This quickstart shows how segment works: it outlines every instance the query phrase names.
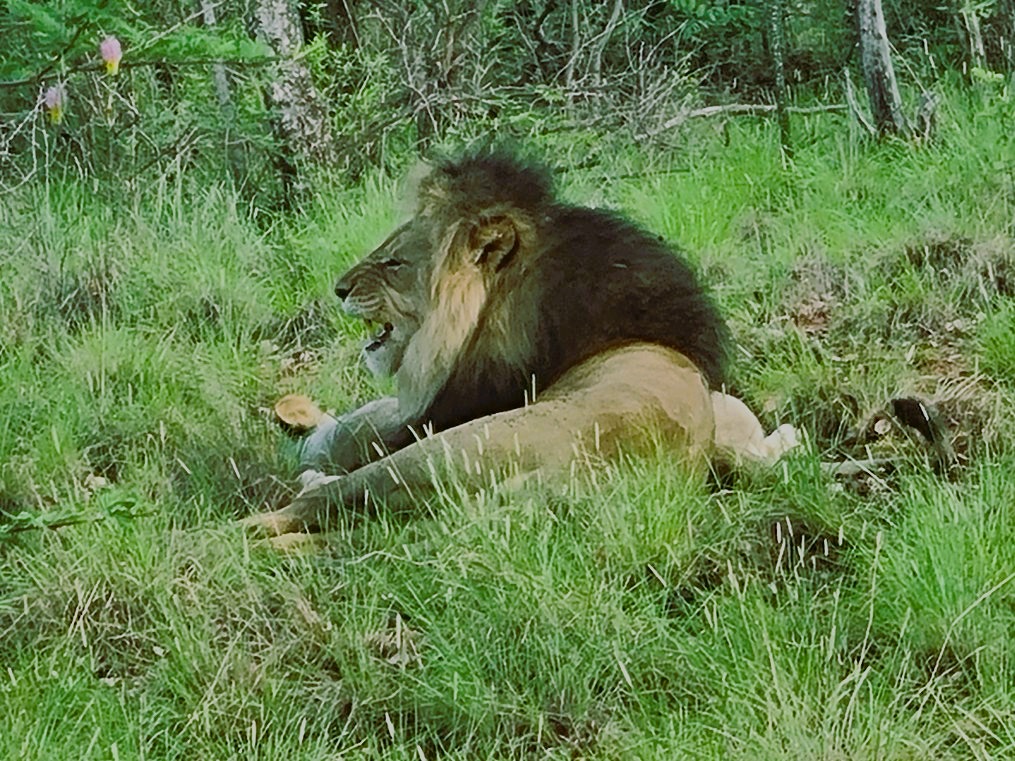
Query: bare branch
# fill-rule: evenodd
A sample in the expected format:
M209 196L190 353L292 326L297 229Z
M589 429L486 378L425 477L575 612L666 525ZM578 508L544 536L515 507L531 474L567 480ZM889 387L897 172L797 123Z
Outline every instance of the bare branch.
M165 66L177 68L214 66L218 65L227 66L249 66L254 67L270 65L285 59L273 56L267 56L260 58L238 59L210 58L206 59L157 59L137 61L123 61L120 65L121 70L159 66ZM50 75L51 69L45 69L31 76L17 80L0 81L0 89L12 89L41 83ZM105 65L101 62L89 62L64 69L62 75L67 76L68 74L102 70Z
M590 67L594 85L598 87L602 85L602 57L612 35L620 21L623 11L623 5L622 0L616 0L610 17L604 30L589 43L595 45Z
M720 115L755 115L775 113L777 109L776 104L729 104L723 105L710 106L683 112L668 120L658 127L641 134L635 135L635 139L644 139L653 137L677 126L693 118L703 118ZM791 113L810 114L845 111L847 107L842 104L828 104L830 105L807 107L788 107L787 111Z
M867 131L872 136L877 136L877 130L865 116L856 96L853 86L848 68L847 67L844 71L845 94L848 106L850 111L854 117Z

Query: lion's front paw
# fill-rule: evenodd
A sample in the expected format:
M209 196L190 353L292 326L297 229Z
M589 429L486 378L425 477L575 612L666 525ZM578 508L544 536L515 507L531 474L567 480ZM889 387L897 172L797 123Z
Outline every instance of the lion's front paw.
M277 551L290 554L313 554L323 549L326 545L326 540L323 534L312 534L300 532L272 536L267 541L272 548Z
M264 534L273 537L304 531L306 527L303 521L287 513L285 509L277 511L255 514L239 521L239 525L253 530L258 533Z
M308 469L302 472L299 476L299 482L301 486L301 491L297 498L302 495L312 491L329 483L340 480L342 476L328 475L318 470Z

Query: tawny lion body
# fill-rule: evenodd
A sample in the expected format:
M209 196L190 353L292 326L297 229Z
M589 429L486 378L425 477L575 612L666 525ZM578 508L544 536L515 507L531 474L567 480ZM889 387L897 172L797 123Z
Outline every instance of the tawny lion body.
M796 441L789 428L767 437L744 403L722 394L728 335L725 324L685 260L658 240L615 214L561 204L553 196L549 174L508 154L481 150L436 166L418 188L416 215L338 282L336 289L346 311L382 328L363 350L370 370L397 378L398 398L381 399L318 427L304 445L305 488L287 508L247 519L274 534L325 528L338 511L382 502L390 508L408 507L431 493L447 470L466 488L479 488L505 476L555 478L570 472L576 461L592 457L611 460L621 452L636 453L655 441L667 447L681 467L700 472L716 453L733 463L772 461Z
M473 492L505 479L549 482L567 476L575 463L613 460L619 452L638 453L660 440L677 455L681 467L701 472L712 452L714 426L708 390L698 370L685 357L669 349L647 344L636 344L603 352L574 367L532 404L483 417L421 439L385 457L352 470L344 476L315 478L290 505L276 512L253 516L250 522L276 534L327 528L328 518L337 507L367 509L373 501L394 510L410 508L426 498L447 473L457 485ZM369 434L388 425L387 411L373 409L374 414L344 421L348 432L341 438L344 446L359 438L349 452L372 446L379 438ZM348 436L350 427L359 431L359 437ZM332 461L331 469L341 469Z

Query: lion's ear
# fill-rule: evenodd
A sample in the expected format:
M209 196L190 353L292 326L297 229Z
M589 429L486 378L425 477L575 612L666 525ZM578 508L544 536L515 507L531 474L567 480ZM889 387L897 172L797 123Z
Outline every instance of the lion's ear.
M508 216L499 216L480 221L472 228L469 241L469 246L472 260L475 265L491 271L499 270L516 252L518 244L518 234L513 220Z

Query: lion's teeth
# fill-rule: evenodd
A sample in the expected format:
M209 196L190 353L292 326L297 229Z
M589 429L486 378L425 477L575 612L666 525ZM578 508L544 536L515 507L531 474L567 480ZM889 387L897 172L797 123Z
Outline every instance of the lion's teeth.
M368 351L373 351L379 349L390 336L394 326L389 322L385 322L381 330L377 332L367 344L365 348ZM373 328L372 324L368 322L368 327Z

